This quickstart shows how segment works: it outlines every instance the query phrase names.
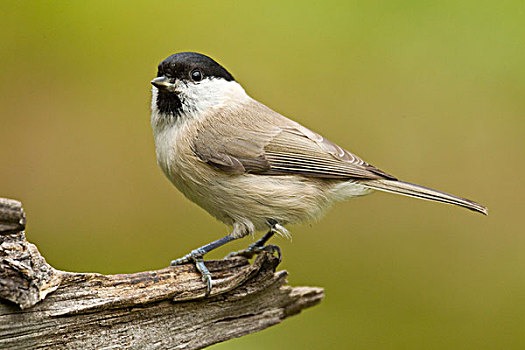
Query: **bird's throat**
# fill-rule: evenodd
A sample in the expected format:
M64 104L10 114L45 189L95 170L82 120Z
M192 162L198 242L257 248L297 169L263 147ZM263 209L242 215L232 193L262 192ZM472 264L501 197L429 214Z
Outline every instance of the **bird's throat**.
M158 92L156 104L158 109L160 113L171 116L175 117L179 117L182 112L182 108L183 106L182 101L179 94L174 92L161 91Z

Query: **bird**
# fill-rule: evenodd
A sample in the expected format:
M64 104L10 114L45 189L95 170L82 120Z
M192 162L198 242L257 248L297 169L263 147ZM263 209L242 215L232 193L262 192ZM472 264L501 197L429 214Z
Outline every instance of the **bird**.
M289 235L286 225L319 219L334 203L380 191L455 205L488 215L487 208L473 201L440 191L400 180L368 163L359 157L304 126L278 113L249 96L228 70L206 55L194 52L181 52L169 56L158 65L157 76L152 80L151 123L154 137L157 161L163 173L183 195L204 209L218 220L232 227L230 234L190 252L181 258L172 261L170 265L194 264L201 275L208 296L214 283L202 257L212 250L234 240L262 231L268 232L246 249L231 255L254 254L264 250L280 253L278 246L265 244L274 234Z

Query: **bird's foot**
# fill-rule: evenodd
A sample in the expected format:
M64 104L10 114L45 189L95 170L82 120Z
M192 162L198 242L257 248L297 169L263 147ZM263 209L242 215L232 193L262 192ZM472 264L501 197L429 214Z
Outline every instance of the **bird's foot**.
M273 256L276 252L280 263L282 257L280 247L276 245L261 245L256 243L252 244L247 248L239 251L229 253L226 257L227 258L241 256L250 259L254 256L264 251L271 253Z
M206 252L199 248L192 251L188 254L178 259L171 261L171 266L181 265L189 263L194 263L196 268L200 273L202 277L202 281L206 284L206 288L205 297L209 296L212 288L213 283L212 279L211 274L205 265L203 257Z

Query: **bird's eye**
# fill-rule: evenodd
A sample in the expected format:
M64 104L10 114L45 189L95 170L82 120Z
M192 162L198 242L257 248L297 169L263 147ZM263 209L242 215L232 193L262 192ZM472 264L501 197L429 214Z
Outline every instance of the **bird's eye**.
M200 70L198 69L193 69L190 74L191 78L194 82L198 82L202 80L203 78L203 76Z

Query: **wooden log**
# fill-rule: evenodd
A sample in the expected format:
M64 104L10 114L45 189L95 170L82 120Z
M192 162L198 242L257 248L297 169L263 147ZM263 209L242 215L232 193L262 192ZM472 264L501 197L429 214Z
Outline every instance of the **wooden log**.
M262 330L279 323L284 319L320 302L324 295L322 288L306 287L291 287L286 285L286 271L276 271L279 259L266 252L259 254L252 265L247 258L238 257L206 262L215 282L210 296L205 298L205 286L193 265L174 266L158 270L130 274L108 275L93 273L76 273L57 270L49 266L36 247L25 239L25 216L20 202L0 198L0 349L34 349L38 348L89 349L200 349L209 345Z

